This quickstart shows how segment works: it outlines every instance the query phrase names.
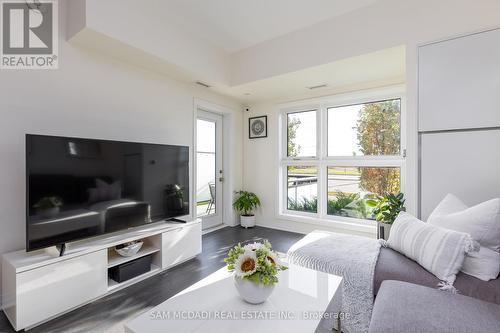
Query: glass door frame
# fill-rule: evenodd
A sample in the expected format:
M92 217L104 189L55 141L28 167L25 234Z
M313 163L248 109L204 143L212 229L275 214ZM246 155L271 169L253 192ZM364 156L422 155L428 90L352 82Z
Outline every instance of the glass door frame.
M224 181L223 172L223 146L222 142L223 130L223 116L220 114L205 110L199 107L198 106L195 122L196 126L195 127L196 136L194 154L196 162L194 171L197 176L199 166L197 157L198 153L197 143L198 137L198 132L197 125L198 119L215 123L215 136L216 134L215 143L215 156L216 154L215 163L215 190L216 194L215 199L215 213L198 217L197 208L197 198L198 180L196 175L195 179L196 179L194 195L195 198L194 203L194 214L196 218L202 218L202 229L208 229L219 226L223 224L223 179Z

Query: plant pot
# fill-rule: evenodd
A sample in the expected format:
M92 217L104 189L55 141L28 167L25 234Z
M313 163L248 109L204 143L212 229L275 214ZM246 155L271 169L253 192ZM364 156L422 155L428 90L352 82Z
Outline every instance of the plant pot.
M242 227L246 228L250 227L254 227L256 223L255 222L255 215L241 215L240 219L240 223Z
M42 218L52 218L58 215L60 211L60 207L52 207L50 208L37 208L36 210L36 214Z
M266 286L252 281L234 276L234 280L235 286L238 292L242 299L251 304L260 304L266 301L272 293L275 287L272 283Z
M377 238L380 239L388 240L390 233L390 229L391 231L392 224L387 223L383 222L377 222Z

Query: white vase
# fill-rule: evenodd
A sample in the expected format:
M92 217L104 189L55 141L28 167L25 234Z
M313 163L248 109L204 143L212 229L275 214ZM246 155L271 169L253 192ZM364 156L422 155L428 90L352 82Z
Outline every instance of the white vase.
M261 284L245 279L234 276L234 282L237 290L240 296L247 302L253 304L260 304L266 301L273 291L275 286L272 284L265 286Z
M242 227L246 228L250 227L254 227L256 223L255 222L255 215L250 215L246 216L242 215L240 217L240 223Z

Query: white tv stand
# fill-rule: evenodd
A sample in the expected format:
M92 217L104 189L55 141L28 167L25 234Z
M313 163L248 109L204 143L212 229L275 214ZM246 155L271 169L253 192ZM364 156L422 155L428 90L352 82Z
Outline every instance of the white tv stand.
M55 247L33 252L19 251L2 255L2 308L15 330L29 329L74 309L136 283L192 258L201 252L201 219L185 223L161 222L133 229L69 244L65 255L61 257ZM115 266L148 255L152 255L151 271L122 283L118 283L108 278L108 269ZM126 258L119 256L114 250L114 246L134 240L142 240L145 244L135 256Z

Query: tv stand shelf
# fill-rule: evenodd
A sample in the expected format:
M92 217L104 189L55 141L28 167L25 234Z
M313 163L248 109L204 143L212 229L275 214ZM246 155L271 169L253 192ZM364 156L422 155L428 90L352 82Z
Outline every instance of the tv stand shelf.
M123 257L115 253L114 249L112 249L108 250L108 268L111 268L122 264L151 254L156 253L160 251L160 249L152 246L143 246L140 251L136 254L132 256L128 257Z
M150 271L141 275L121 283L119 283L109 278L108 279L108 292L112 292L126 287L136 283L152 276L157 274L161 269L160 267L153 264L152 263Z
M144 242L144 243L140 250L135 255L128 257L124 257L120 255L115 251L114 247L108 248L108 269L122 264L145 256L150 255L157 253L161 251L161 235L155 235L147 238L138 239ZM154 260L158 266L159 264L159 254L154 256Z
M66 254L61 257L55 247L28 253L24 250L2 255L2 308L16 331L37 326L60 315L155 275L167 269L190 259L201 253L201 220L197 219L183 224L167 222L160 222L100 237L68 244ZM121 283L116 282L108 277L108 270L119 265L148 255L152 256L151 270L141 275ZM113 249L117 245L141 239L145 243L138 253L130 257L122 257Z

